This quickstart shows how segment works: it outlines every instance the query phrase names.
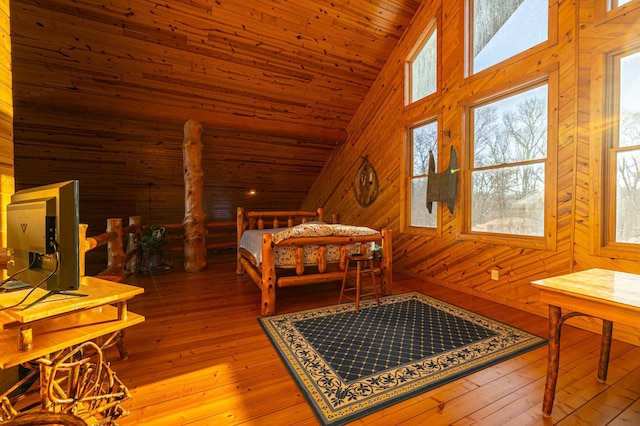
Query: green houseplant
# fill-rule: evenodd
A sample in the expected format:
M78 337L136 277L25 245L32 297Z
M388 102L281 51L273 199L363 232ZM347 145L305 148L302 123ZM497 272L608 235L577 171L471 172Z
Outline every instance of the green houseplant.
M144 250L147 250L149 254L162 254L162 247L166 244L167 240L166 234L166 230L163 226L159 225L149 225L142 229L140 233L139 244L141 244Z

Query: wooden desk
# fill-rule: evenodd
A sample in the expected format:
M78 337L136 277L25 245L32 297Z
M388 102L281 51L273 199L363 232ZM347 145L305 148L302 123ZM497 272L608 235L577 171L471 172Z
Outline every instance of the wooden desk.
M549 348L548 367L543 406L543 415L550 416L552 410L558 373L560 344L560 329L566 319L579 315L585 315L603 319L602 344L598 372L598 381L606 381L612 334L613 321L637 327L640 323L640 275L600 269L591 269L583 271L535 281L531 283L540 290L540 301L549 303ZM562 307L570 312L562 316Z
M82 277L78 293L87 294L86 298L64 295L55 295L25 310L23 308L47 292L37 288L23 304L0 312L0 368L7 368L43 357L59 350L85 342L142 322L144 317L127 310L127 301L136 295L143 293L143 288L108 281L93 277ZM0 307L11 306L22 300L29 290L22 290L8 293L0 293ZM29 330L32 335L33 347L28 351L18 351L18 344L21 332Z

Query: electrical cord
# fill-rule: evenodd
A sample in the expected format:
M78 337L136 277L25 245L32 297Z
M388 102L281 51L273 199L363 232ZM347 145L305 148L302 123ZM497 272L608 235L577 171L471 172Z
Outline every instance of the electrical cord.
M58 250L58 243L54 241L51 244L54 248L56 262L54 270L30 290L21 301L13 305L5 307L0 308L0 312L9 309L14 308L20 305L25 302L30 295L38 288L57 272L59 266L60 260L60 254ZM35 255L34 260L35 262Z
M8 282L23 272L24 272L29 269L34 265L36 260L36 256L34 256L33 259L29 265L18 271L14 273L1 282L0 283L0 289Z

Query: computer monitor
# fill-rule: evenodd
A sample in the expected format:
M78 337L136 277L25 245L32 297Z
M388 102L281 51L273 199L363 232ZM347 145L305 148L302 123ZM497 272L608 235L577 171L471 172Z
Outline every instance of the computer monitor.
M7 207L7 272L11 278L36 286L46 287L49 292L44 298L54 294L65 293L79 288L79 184L77 180L73 180L16 191Z

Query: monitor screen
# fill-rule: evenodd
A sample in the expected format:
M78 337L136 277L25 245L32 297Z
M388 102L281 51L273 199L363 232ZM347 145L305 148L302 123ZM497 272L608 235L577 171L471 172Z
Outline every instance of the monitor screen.
M79 208L78 181L74 180L17 191L11 198L11 202L7 207L7 272L14 279L55 292L78 289L79 285Z

